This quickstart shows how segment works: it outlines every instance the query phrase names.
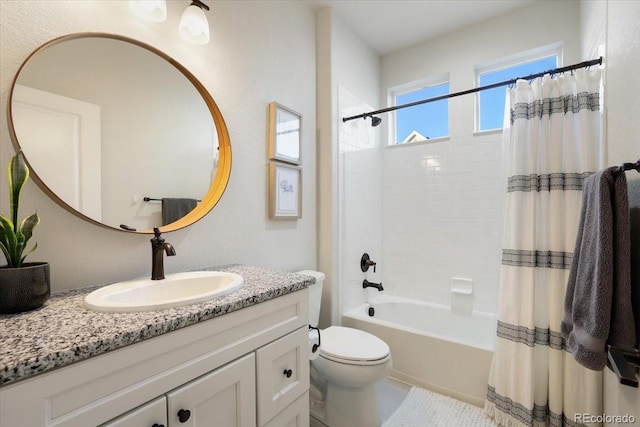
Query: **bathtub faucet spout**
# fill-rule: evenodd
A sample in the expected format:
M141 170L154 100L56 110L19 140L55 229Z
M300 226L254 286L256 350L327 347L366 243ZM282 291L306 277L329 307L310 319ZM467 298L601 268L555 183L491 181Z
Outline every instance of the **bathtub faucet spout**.
M363 282L363 289L368 288L366 287L371 287L375 288L379 291L383 291L384 290L382 284L383 283L372 283L365 279Z

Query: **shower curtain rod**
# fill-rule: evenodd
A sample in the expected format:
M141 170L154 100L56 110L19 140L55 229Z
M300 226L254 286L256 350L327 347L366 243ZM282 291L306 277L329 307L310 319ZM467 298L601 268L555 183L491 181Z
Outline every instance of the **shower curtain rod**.
M342 122L346 122L355 119L371 117L373 126L377 126L382 119L372 116L393 111L400 109L414 106L432 102L477 92L498 87L515 84L519 80L532 80L538 77L541 77L547 74L558 74L577 69L589 67L595 65L601 65L603 58L599 58L538 73L505 81L495 83L471 89L418 101L385 108L357 115L342 118Z

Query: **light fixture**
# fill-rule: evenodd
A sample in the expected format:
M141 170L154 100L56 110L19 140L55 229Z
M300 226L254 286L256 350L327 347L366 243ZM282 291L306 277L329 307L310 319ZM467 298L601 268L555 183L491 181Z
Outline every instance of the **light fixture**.
M135 15L144 20L156 22L164 22L167 18L167 7L166 0L129 0L129 5Z
M179 25L179 35L186 41L195 44L203 45L209 42L210 35L209 24L206 16L203 10L207 10L211 9L200 0L192 0L191 4L188 6L182 14Z

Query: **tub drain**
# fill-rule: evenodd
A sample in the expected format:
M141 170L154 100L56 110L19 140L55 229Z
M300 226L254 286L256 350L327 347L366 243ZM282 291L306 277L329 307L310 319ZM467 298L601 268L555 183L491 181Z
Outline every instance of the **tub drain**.
M375 315L375 309L373 307L369 307L368 310L368 314L371 318L372 317Z

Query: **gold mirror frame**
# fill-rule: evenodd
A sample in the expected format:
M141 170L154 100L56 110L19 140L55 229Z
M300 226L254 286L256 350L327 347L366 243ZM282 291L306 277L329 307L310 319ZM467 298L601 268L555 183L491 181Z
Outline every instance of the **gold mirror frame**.
M15 86L22 70L29 63L30 59L46 48L66 40L95 37L114 39L136 45L157 55L172 65L190 81L202 97L210 112L215 125L219 144L217 169L214 178L208 191L195 208L186 215L174 222L159 227L161 232L168 232L178 230L193 224L208 214L222 197L229 180L231 168L231 149L228 131L222 115L214 100L202 83L188 70L168 55L154 47L134 39L119 35L99 32L86 32L66 35L50 40L39 47L28 56L17 71L12 83L7 102L7 117L8 128L13 145L17 151L22 150L15 131L12 116L12 102ZM59 205L71 213L89 222L109 229L132 233L153 234L153 230L128 231L105 224L87 216L70 206L55 193L37 174L29 164L28 158L25 156L32 177L36 183L45 193Z

